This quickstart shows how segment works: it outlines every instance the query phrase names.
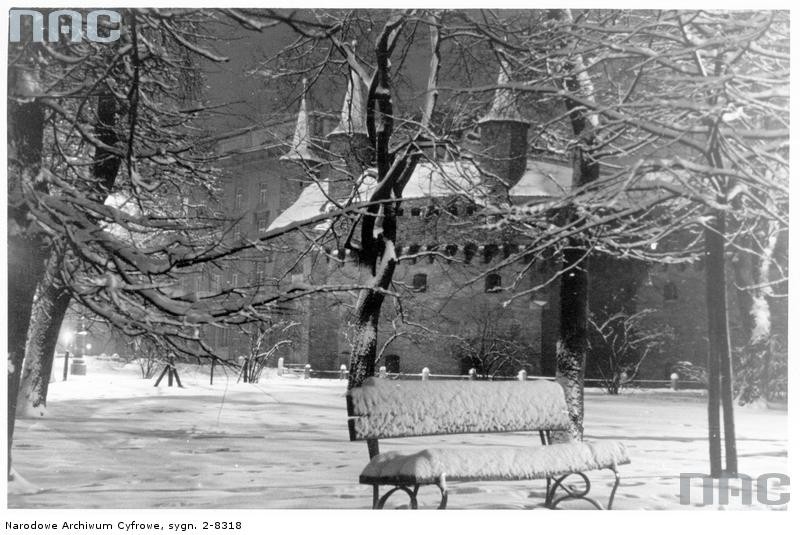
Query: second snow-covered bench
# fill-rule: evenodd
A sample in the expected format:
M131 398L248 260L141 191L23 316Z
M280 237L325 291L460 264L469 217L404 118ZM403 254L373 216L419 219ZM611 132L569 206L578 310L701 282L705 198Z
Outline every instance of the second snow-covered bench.
M370 461L359 476L360 483L373 486L373 508L380 509L394 492L401 490L409 495L411 508L417 509L417 493L422 485L436 485L441 493L440 509L447 507L447 481L546 480L545 507L554 508L565 499L579 499L587 501L599 509L603 508L599 502L589 497L590 481L584 472L600 469L610 469L616 478L606 507L610 510L619 482L618 465L630 463L624 445L614 441L550 443L551 431L567 430L570 424L562 387L551 381L466 382L432 381L412 382L370 378L362 386L351 389L347 395L348 421L351 440L367 440ZM542 443L523 446L434 447L411 453L392 451L380 453L378 439L466 433L492 433L538 431ZM384 494L380 495L380 486L392 487ZM577 485L567 483L570 477L578 479Z

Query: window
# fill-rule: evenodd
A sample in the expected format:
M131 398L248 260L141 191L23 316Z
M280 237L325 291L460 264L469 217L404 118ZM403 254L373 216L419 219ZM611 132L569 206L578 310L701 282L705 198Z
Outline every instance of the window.
M497 254L498 248L497 244L486 244L483 249L483 263L489 263L495 254Z
M407 254L412 257L414 257L410 259L412 264L416 264L417 259L413 256L418 254L419 253L421 248L419 244L413 244L409 246Z
M257 217L257 227L259 232L262 233L267 231L269 227L270 219L270 212L266 211L260 213Z
M267 204L269 196L268 191L268 184L265 180L259 183L259 205L263 205Z
M414 292L427 292L427 275L423 273L418 273L413 276L412 285Z
M260 285L264 281L265 277L265 268L263 262L255 262L253 273L253 280L254 284Z
M485 292L497 292L501 290L502 282L501 276L495 273L491 273L486 276L485 283Z
M239 274L238 272L234 272L231 276L231 286L235 288L240 286L239 285Z
M244 193L242 188L236 188L235 193L234 205L234 209L238 210L242 208L244 200Z
M677 287L673 281L667 281L663 288L663 297L665 301L676 301L678 298L678 292Z
M220 330L219 342L221 346L225 347L229 345L230 343L229 329L223 327Z
M221 277L219 273L215 273L211 275L212 283L212 290L215 291L219 291L221 288Z
M463 250L465 263L469 264L472 260L478 248L478 246L474 243L470 242L465 245Z

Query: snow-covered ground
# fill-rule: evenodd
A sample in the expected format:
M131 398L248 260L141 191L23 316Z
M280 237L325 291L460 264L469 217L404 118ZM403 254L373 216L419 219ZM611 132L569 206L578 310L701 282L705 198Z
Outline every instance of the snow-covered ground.
M8 492L8 508L369 508L371 501L371 487L357 484L358 476L368 459L366 444L348 440L344 394L345 381L269 376L257 385L241 384L217 371L214 385L209 385L208 369L187 365L179 368L184 387L153 386L154 380L141 380L136 365L90 358L88 375L51 383L47 417L18 420L13 452L15 468L25 481L12 483ZM591 389L586 394L586 434L588 439L617 439L627 444L633 464L621 467L622 481L615 503L617 509L695 509L700 507L700 480L693 482L692 505L679 504L679 473L707 472L706 403L699 392L638 391L612 397ZM740 471L754 477L766 473L787 473L787 411L748 407L736 409ZM543 505L544 481L452 484L449 509L501 508L526 509ZM427 437L382 442L382 449L412 449L444 444L493 445L537 443L536 434ZM605 498L613 480L608 472L592 473L594 497ZM438 504L438 490L421 490L421 507ZM789 488L770 485L770 500ZM732 497L730 508L742 508L740 498ZM400 496L393 506L405 507Z

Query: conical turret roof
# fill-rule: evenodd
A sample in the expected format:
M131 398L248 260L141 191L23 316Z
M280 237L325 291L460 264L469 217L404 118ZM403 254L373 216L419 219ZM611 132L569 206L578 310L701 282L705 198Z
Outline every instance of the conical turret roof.
M342 107L340 121L338 125L328 136L340 134L350 135L357 134L367 134L366 119L366 108L363 99L361 85L357 79L357 75L351 70L349 76L348 85L344 100Z
M303 83L303 93L301 99L299 111L291 145L288 152L279 159L283 160L301 161L302 160L316 162L320 161L311 148L311 142L306 105L307 82L304 78Z
M498 87L495 91L491 107L488 113L478 121L478 124L493 121L505 121L512 122L529 123L529 121L523 117L518 108L514 91L510 89L502 87L509 84L510 80L508 73L508 65L506 61L502 59L497 80Z

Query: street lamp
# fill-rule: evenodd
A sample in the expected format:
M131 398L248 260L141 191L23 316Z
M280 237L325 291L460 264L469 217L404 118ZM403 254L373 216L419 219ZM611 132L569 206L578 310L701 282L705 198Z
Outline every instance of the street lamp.
M69 361L70 349L74 352L74 348L71 343L73 342L73 333L69 330L65 330L62 336L63 343L65 348L64 353L63 380L66 381L68 377L69 365Z
M88 334L85 328L85 318L81 317L79 321L78 328L75 338L75 354L70 369L70 373L73 375L86 375L86 364L83 358L85 349L89 349L91 348L90 344L86 344L85 339L86 334Z

